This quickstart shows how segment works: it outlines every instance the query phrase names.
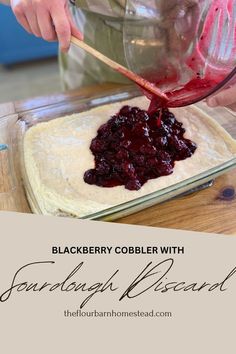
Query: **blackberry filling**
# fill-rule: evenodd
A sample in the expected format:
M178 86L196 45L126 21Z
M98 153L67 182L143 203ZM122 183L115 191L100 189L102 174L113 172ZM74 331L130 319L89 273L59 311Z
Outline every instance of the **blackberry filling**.
M185 138L184 137L185 130L182 125L168 109L160 109L154 112L149 113L136 107L124 106L121 110L98 129L97 135L92 141L90 147L95 159L95 168L85 172L84 179L86 183L104 187L112 187L122 185L129 190L139 190L148 180L171 174L173 172L175 161L183 160L192 156L197 147L195 143Z

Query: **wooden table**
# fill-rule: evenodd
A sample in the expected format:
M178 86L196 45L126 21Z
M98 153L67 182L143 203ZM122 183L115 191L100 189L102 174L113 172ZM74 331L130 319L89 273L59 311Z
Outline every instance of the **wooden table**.
M132 215L118 220L121 223L152 226L188 230L236 235L236 168L234 170L216 179L213 186L204 190L184 197L180 197L170 201L154 206ZM0 104L0 123L4 121L4 116L11 114L19 113L26 110L43 106L64 100L71 101L75 96L81 98L89 97L95 93L109 92L110 90L120 88L120 86L111 84L103 84L89 87L63 94L58 94L48 97L40 97L12 103ZM7 151L0 151L0 210L16 211L30 213L30 209L26 198L22 184L15 185L9 176L9 166L6 157ZM214 115L217 111L217 119L230 133L236 139L236 118L223 109L218 109L213 111L209 108L209 113ZM19 180L20 176L16 172L15 180ZM1 140L4 134L4 128L0 134Z

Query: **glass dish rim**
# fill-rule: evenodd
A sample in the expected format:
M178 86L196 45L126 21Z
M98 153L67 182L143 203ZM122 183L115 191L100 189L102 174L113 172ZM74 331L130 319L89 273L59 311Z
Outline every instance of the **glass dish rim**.
M134 199L130 201L119 204L110 208L105 209L102 211L94 213L83 217L79 217L82 219L96 219L102 217L108 216L111 214L127 209L125 206L130 207L130 208L138 205L143 202L147 202L160 196L169 195L167 194L176 191L180 191L182 187L187 187L192 184L202 181L202 185L205 179L209 180L215 177L222 172L226 172L232 168L236 166L236 157L231 159L226 162L206 171L192 177L186 179L182 181L148 194ZM191 186L188 190L194 188Z
M127 86L125 91L124 88L117 88L109 90L109 93L102 93L89 97L73 97L68 103L66 100L31 109L25 110L18 112L19 116L17 123L21 125L21 129L24 122L24 131L21 131L22 135L20 141L20 148L19 150L20 158L21 176L22 174L24 188L32 211L44 215L38 203L27 176L24 161L23 138L26 131L31 128L24 119L24 115L28 113L36 113L39 111L48 110L61 107L65 104L66 108L69 103L73 102L78 103L79 112L83 112L83 104L87 103L90 106L85 108L90 109L108 103L113 103L135 97L141 96L143 94L136 88L131 86ZM194 184L200 185L199 182L203 183L235 167L236 167L236 156L224 163L181 181L156 191L120 204L104 209L100 211L83 216L78 216L71 214L71 216L80 219L99 219L111 216L116 213L131 209L147 202L157 199L158 204L158 198L168 196L164 201L171 199L173 197L180 195L182 192L187 191L194 187ZM49 118L51 120L62 117L66 114L63 114L55 117ZM175 195L169 196L172 192L177 192ZM64 211L65 215L70 215L69 212ZM33 124L34 125L41 123L39 121ZM202 108L196 107L200 110L204 112ZM74 114L72 112L68 114Z

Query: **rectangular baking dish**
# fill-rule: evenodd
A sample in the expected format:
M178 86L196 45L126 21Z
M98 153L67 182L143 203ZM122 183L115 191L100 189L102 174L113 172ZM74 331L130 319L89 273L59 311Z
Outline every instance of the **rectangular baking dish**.
M28 180L24 164L23 142L26 131L36 124L58 118L63 116L88 110L94 107L110 103L118 102L139 96L141 92L136 89L128 87L126 91L120 89L112 91L109 95L95 95L92 97L81 99L74 97L68 102L61 102L43 107L21 112L17 120L14 125L14 133L17 143L12 149L13 156L19 156L21 177L23 182L28 201L33 212L39 214L43 214L35 197L34 193ZM236 154L235 157L223 164L187 179L183 181L158 191L116 206L103 210L99 212L81 217L83 219L97 219L111 221L168 200L197 188L205 184L220 175L236 167ZM220 121L221 114L215 110L210 113L215 119ZM57 216L65 216L76 217L66 212L61 212ZM200 108L208 114L206 105L200 104Z

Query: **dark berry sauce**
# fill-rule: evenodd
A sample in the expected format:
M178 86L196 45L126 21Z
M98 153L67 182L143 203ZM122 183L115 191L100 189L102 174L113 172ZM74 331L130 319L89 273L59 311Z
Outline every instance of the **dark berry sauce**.
M196 149L196 144L184 137L185 130L182 125L168 109L161 109L149 113L136 107L124 106L121 110L98 129L97 135L91 142L90 148L95 158L95 168L85 172L84 179L86 183L104 187L112 187L122 185L129 190L139 190L148 180L171 174L173 172L175 161L183 160L191 156Z

